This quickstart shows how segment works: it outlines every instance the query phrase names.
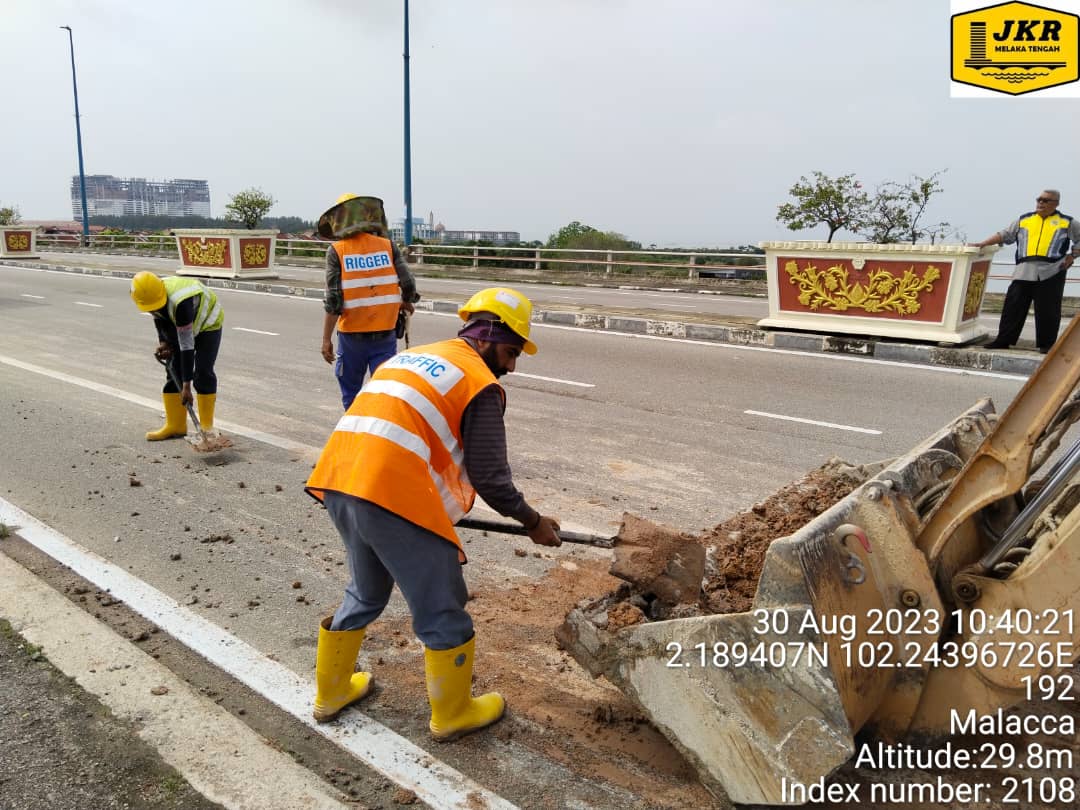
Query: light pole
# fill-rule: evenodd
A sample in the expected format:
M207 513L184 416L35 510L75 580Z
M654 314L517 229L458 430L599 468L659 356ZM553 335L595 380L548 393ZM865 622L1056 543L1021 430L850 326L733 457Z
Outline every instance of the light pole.
M69 35L73 84L78 156L83 232L83 246L89 246L89 230L85 178L82 148L80 119L74 53L72 29L68 26L59 26L63 29L66 29Z
M404 70L404 189L406 209L406 218L404 230L405 246L412 245L412 225L411 151L410 112L410 79L409 56L409 5L408 0L404 0L404 50L403 54Z

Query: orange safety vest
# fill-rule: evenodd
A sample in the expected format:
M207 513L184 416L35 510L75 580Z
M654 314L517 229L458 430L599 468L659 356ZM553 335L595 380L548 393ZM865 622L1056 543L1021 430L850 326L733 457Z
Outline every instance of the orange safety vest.
M371 332L395 329L402 298L397 274L393 261L393 249L390 240L368 233L360 233L337 242L333 246L340 262L343 307L336 326L339 332Z
M479 355L465 340L458 338L402 351L382 364L363 387L331 435L304 489L319 501L327 490L348 494L376 504L458 546L461 562L466 560L453 525L471 509L476 494L466 475L461 436L461 418L472 398L498 380Z

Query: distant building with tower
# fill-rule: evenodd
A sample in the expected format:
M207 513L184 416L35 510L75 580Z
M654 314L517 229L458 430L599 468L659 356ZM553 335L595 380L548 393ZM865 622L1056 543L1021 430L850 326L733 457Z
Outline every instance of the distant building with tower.
M429 212L429 217L426 222L423 218L413 217L412 238L426 243L457 244L475 241L486 241L496 245L502 245L520 242L520 233L515 231L475 230L449 230L441 222L436 224L433 212ZM404 241L405 219L399 218L391 225L391 239L399 243Z
M85 178L88 216L118 216L211 217L209 185L207 181L194 179L150 180L143 178L120 178L109 175L90 175ZM82 209L79 178L76 174L72 179L71 188L72 211L76 220L82 220Z

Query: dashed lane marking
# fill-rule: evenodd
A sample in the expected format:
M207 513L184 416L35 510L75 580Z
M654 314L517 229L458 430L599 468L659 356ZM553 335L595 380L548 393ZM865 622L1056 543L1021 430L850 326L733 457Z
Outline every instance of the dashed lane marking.
M818 426L873 435L881 435L883 431L859 427L803 418L753 410L744 410L745 414Z
M386 727L353 709L333 724L317 724L312 718L314 683L270 659L251 646L106 559L85 548L0 497L0 521L16 529L23 539L112 595L226 673L236 679L393 782L416 793L419 798L438 810L470 810L478 806L494 810L516 810L516 806L495 794Z
M96 308L104 308L103 305L99 304L80 301L75 301L74 304L87 307Z
M241 327L232 327L233 330L270 336L278 336L281 334L279 333Z

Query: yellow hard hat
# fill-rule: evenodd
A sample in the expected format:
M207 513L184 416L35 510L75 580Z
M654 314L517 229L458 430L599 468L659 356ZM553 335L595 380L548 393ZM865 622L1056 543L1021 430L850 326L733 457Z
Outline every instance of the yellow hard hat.
M358 198L359 195L352 193L344 193L338 197L335 204L340 204L349 200Z
M147 271L143 271L136 274L131 280L130 291L131 298L140 310L144 312L155 311L165 305L167 300L167 292L163 281L153 273Z
M457 311L463 321L468 321L472 313L487 312L497 316L504 324L525 341L523 351L529 355L537 353L537 346L529 339L532 304L528 298L515 290L503 287L485 288L476 293Z

